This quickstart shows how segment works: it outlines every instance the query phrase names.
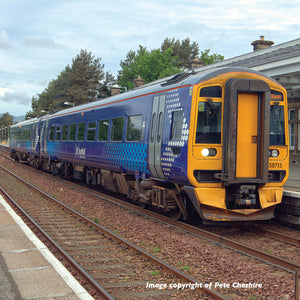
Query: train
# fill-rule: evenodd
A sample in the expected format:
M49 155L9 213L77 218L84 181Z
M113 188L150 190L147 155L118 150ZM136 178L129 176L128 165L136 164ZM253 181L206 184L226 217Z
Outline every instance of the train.
M143 207L151 207L174 218L187 220L192 214L204 223L269 220L274 217L274 208L282 202L283 186L289 175L289 143L287 105L287 95L285 90L277 81L249 68L231 67L205 70L191 70L150 83L136 89L94 102L65 109L33 119L23 121L11 126L9 144L11 156L18 161L25 161L35 167L56 175L71 177L80 180L85 180L88 184L101 186L109 190L126 195L128 199Z

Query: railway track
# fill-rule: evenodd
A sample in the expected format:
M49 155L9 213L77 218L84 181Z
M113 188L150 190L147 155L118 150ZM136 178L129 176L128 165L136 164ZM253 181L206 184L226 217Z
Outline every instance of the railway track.
M286 259L256 249L248 245L243 244L239 241L235 241L230 238L225 237L221 235L215 234L201 228L197 228L188 224L179 222L175 222L166 217L144 209L141 209L129 203L124 203L124 201L114 198L86 188L85 188L69 182L63 184L70 185L75 189L86 191L84 192L110 202L116 203L120 206L128 208L137 213L153 218L170 226L201 238L204 238L215 243L219 244L234 250L251 256L290 272L296 272L300 265L296 262L292 262ZM273 231L263 229L264 235L274 239L280 240L285 239L283 242L292 244L299 247L299 239L294 239L290 236L283 236L283 235ZM55 179L51 176L52 179ZM59 180L60 184L61 180Z
M8 170L0 168L19 182L13 184L31 197L29 202L27 197L18 198L18 204L10 197L14 204L30 222L34 224L35 232L42 237L46 242L51 244L50 250L54 252L64 264L96 299L105 299L124 298L133 299L149 298L169 299L173 297L180 297L192 299L228 299L212 289L200 287L193 290L189 289L182 291L171 286L178 283L190 285L197 284L196 280L153 256L95 222L90 220L34 187ZM163 283L162 289L154 289L148 288Z

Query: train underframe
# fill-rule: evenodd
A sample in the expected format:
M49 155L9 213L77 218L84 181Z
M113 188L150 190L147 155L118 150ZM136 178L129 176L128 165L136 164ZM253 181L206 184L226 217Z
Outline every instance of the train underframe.
M187 220L190 214L195 213L200 216L204 223L208 223L216 221L241 221L268 220L274 217L274 210L276 205L280 203L282 198L283 188L279 187L267 187L251 184L238 184L226 186L219 188L198 188L171 183L167 183L153 179L143 179L130 175L97 168L93 168L64 161L50 160L45 158L18 152L14 152L11 156L18 161L23 161L38 169L41 169L55 176L63 176L85 181L88 184L101 186L111 191L125 195L132 201L142 207L151 207L161 212L166 213L175 219L182 219Z

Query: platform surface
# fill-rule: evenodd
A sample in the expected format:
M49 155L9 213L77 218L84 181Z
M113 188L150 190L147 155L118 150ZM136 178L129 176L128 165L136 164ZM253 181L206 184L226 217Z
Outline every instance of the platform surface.
M10 207L0 195L0 300L38 299L57 300L93 299L68 271L52 254L42 242L38 239L21 219Z
M286 196L300 198L300 165L294 164L290 164L289 175L289 177L284 187L284 196Z

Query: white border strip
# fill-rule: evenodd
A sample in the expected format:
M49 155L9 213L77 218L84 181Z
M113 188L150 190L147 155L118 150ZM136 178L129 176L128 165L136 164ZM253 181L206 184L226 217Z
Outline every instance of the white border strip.
M79 298L83 300L93 300L94 298L90 295L88 293L78 282L71 274L56 258L42 242L38 239L27 225L23 221L14 211L0 194L0 203L4 206L6 210L23 231L25 234L36 247L39 251L52 266Z

